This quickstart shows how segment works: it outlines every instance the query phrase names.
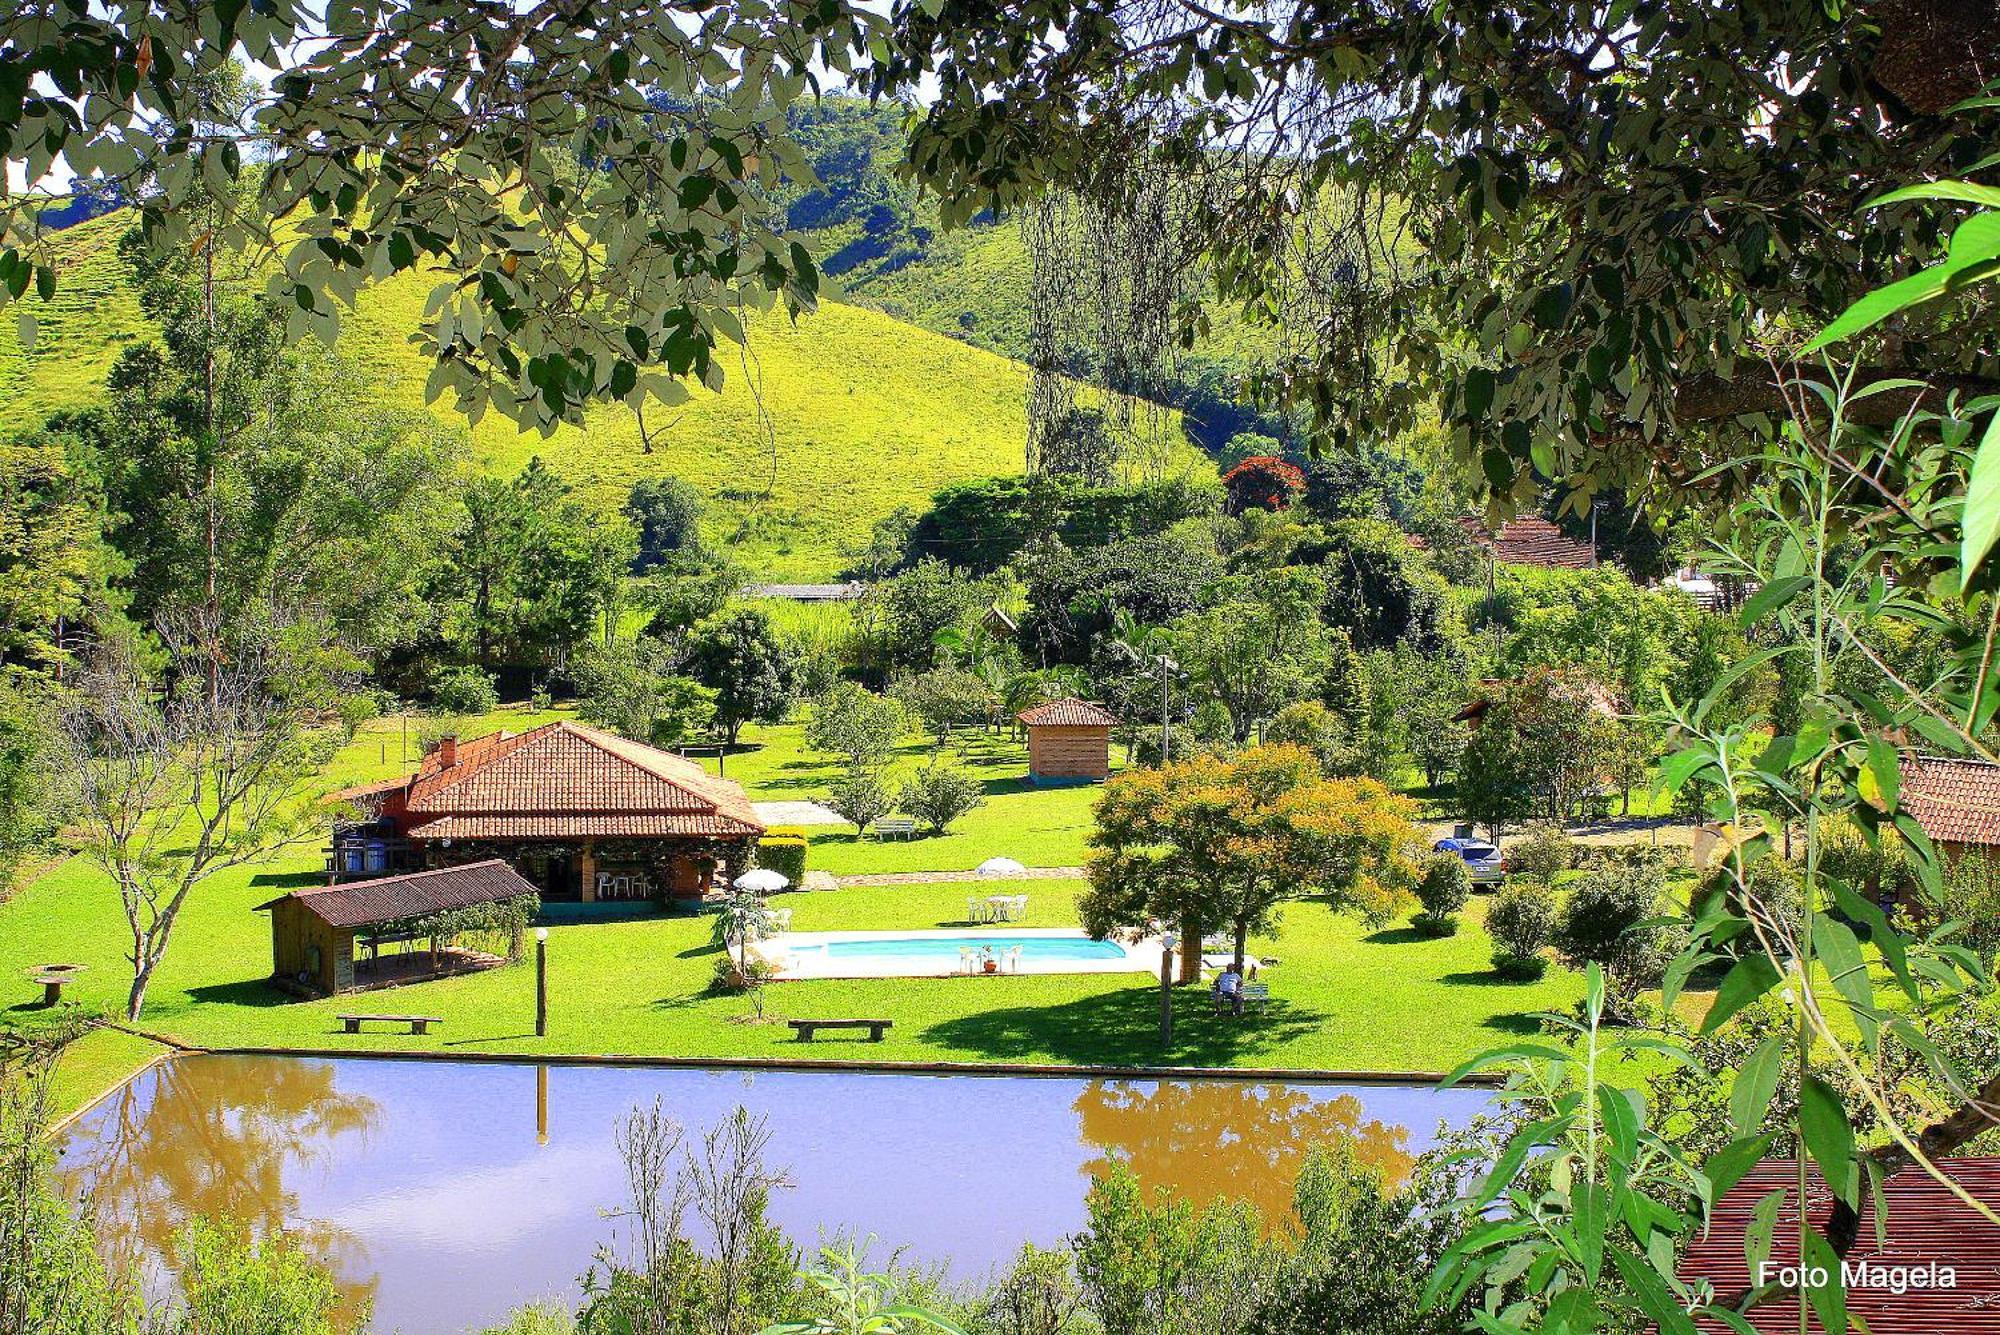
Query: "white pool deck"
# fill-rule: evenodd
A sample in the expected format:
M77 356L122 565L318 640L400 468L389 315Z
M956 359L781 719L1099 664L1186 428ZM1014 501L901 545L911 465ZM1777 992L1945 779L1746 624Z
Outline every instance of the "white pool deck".
M808 932L778 934L752 944L749 949L772 966L777 980L888 977L964 977L958 962L958 949L997 938L1089 940L1082 930L1071 928L1014 928L1000 925L970 929ZM1161 949L1158 939L1118 940L1125 954L1122 958L1086 959L1030 959L1024 955L1019 964L1019 974L1054 974L1159 972ZM940 957L906 956L829 956L797 953L830 942L933 939L941 943ZM1002 976L1012 976L1002 951L1000 955Z

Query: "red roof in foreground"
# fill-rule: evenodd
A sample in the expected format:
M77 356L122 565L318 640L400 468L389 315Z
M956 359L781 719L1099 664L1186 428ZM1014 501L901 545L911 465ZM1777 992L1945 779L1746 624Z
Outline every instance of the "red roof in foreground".
M335 928L357 927L537 894L537 889L499 858L479 862L340 885L304 889L257 906L261 912L291 899Z
M1496 537L1477 516L1462 516L1459 522L1478 543L1492 549L1495 560L1501 563L1568 569L1588 569L1598 564L1590 542L1566 536L1558 526L1537 515L1524 515L1505 522Z
M1048 702L1026 710L1017 715L1020 722L1029 726L1115 726L1118 721L1116 716L1100 706L1072 698L1066 698Z
M1901 801L1933 841L1958 844L2000 845L2000 767L1986 761L1929 757L1905 759L1900 767Z
M679 757L592 727L563 720L519 734L499 733L433 750L409 779L347 792L355 796L402 792L405 831L414 838L749 837L765 830L740 786Z
M1908 1169L1887 1179L1882 1186L1887 1246L1877 1246L1877 1220L1872 1203L1864 1204L1857 1240L1847 1259L1849 1266L1866 1268L1846 1285L1849 1311L1861 1315L1874 1335L2000 1335L2000 1228L1996 1228L1920 1169ZM1684 1280L1708 1279L1720 1304L1745 1292L1751 1279L1744 1254L1745 1236L1757 1203L1774 1192L1786 1192L1771 1261L1773 1266L1797 1263L1796 1161L1766 1159L1718 1202L1708 1234L1692 1245L1678 1272ZM1991 1206L2000 1206L2000 1157L1967 1157L1942 1160L1939 1166L1967 1193ZM1797 1298L1780 1297L1751 1309L1746 1318L1756 1330L1773 1335L1792 1335L1799 1330ZM1950 1287L1909 1287L1899 1295L1890 1286L1894 1267L1912 1272L1933 1265L1950 1268ZM1823 1230L1831 1210L1831 1198L1816 1179L1809 1197L1810 1221ZM1718 1321L1701 1321L1700 1329L1720 1335L1729 1329Z

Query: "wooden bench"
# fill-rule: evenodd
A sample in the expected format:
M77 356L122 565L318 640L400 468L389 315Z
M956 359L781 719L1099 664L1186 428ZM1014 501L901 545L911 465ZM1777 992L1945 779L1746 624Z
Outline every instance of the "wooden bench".
M916 832L916 822L910 818L893 817L879 819L872 824L871 829L879 839L892 835L903 838L913 838Z
M338 1014L336 1018L342 1022L344 1033L354 1034L361 1032L361 1026L366 1022L381 1022L393 1024L408 1024L410 1034L423 1035L431 1024L442 1023L442 1017L406 1015L372 1014Z
M798 1042L811 1042L817 1029L856 1029L865 1028L869 1030L869 1041L878 1042L882 1040L884 1031L893 1026L893 1021L885 1019L791 1019L786 1022L795 1032Z

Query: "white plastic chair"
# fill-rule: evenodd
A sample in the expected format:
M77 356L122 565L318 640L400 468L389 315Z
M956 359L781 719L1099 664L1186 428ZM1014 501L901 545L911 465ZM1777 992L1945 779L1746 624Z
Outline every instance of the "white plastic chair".
M1007 958L1006 967L1008 972L1018 974L1020 970L1020 964L1022 953L1022 947L1018 945L1010 947L1007 951Z
M975 973L974 960L974 950L970 947L959 947L959 953L960 961L959 966L960 972L969 975Z

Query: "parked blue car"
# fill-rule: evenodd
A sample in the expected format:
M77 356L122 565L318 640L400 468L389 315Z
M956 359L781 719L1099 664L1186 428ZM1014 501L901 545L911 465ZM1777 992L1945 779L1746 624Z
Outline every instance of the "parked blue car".
M1505 867L1500 849L1489 841L1473 838L1452 837L1439 840L1434 846L1436 851L1459 856L1465 863L1472 883L1476 885L1497 885L1504 879Z

